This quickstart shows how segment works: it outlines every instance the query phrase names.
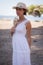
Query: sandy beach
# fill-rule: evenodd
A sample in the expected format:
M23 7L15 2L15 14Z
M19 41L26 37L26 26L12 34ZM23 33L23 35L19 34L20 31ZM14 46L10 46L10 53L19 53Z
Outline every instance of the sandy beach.
M10 28L13 26L13 22L10 20L6 20L2 19L1 21L0 19L0 65L12 65L12 42L11 44L12 41L12 37L10 35ZM31 61L32 65L43 65L43 22L42 21L38 22L31 21L32 28L31 35L32 42L31 49Z

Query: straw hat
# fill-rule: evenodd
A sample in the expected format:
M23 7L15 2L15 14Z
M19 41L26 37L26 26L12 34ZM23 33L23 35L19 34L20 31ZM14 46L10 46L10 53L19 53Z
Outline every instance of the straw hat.
M15 6L13 6L13 9L19 8L26 9L24 10L28 11L27 7L25 6L27 5L21 2L20 2Z

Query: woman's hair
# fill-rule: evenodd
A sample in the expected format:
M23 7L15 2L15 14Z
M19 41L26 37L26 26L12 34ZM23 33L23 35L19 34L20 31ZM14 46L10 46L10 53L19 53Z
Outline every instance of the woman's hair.
M24 11L24 15L26 15L26 13L27 13L25 9L23 9Z

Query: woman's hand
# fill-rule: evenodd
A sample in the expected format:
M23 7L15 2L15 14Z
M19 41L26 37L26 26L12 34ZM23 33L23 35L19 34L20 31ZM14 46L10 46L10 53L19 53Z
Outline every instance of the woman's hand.
M13 26L10 30L11 37L13 35L15 31L15 27Z

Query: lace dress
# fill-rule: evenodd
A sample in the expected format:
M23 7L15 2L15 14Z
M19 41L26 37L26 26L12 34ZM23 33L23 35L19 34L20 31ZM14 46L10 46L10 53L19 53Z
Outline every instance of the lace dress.
M13 49L12 60L12 65L31 65L30 56L30 50L26 37L25 38L26 32L26 24L25 26L26 22L28 22L29 21L25 20L23 21L19 24L17 25L14 35L13 33L12 42Z

